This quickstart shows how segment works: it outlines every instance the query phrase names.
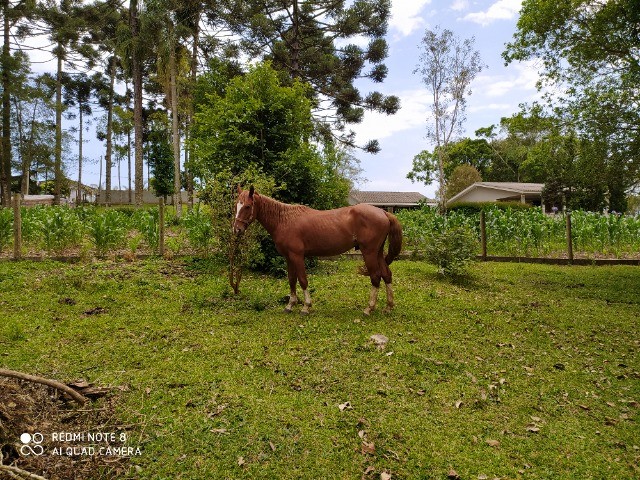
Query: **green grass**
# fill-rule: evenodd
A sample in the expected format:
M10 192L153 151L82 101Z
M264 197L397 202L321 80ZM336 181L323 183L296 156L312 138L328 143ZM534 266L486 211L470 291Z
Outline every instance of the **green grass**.
M279 478L363 478L378 478L383 471L395 478L445 479L451 467L463 478L638 478L640 465L638 403L640 399L640 270L636 267L578 267L485 263L471 267L472 280L454 285L437 277L434 267L416 261L393 264L397 307L392 314L361 315L369 295L368 279L355 274L356 262L324 262L310 277L314 304L312 316L284 315L281 300L288 290L285 280L246 274L238 297L233 297L222 270L203 262L154 260L134 263L0 263L0 366L65 380L85 378L98 384L127 386L119 400L119 422L135 424L131 434L144 453L132 460L131 478ZM369 340L371 334L385 334L391 341L381 352ZM342 412L338 406L347 402L353 407Z

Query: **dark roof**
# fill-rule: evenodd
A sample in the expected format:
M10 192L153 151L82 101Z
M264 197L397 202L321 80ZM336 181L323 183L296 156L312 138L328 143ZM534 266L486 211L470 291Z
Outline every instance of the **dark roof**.
M416 205L421 201L428 201L427 197L418 192L400 192L378 191L362 191L352 190L349 196L349 203L352 204L365 203L380 206L411 206Z

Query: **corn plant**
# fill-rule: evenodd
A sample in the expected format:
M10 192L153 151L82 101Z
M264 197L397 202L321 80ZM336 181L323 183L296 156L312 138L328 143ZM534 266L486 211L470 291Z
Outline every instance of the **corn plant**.
M36 207L24 209L22 215L22 233L25 240L41 245L48 252L59 252L66 248L76 246L80 243L83 233L83 226L72 208L64 206L38 206Z
M159 243L159 213L158 209L144 209L136 212L132 217L132 224L143 237L149 248L153 251L157 250Z
M186 231L189 241L194 248L202 252L208 252L214 237L213 226L210 216L201 208L199 202L195 207L184 216L182 223Z
M115 210L105 210L107 211L96 213L90 220L88 230L91 240L99 256L104 256L107 252L120 246L124 243L127 231L127 220L122 213Z
M0 253L10 244L12 240L13 222L13 215L11 209L7 208L0 208Z

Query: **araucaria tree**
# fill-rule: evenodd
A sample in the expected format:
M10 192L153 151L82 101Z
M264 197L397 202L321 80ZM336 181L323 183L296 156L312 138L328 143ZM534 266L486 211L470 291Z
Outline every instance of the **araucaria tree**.
M419 63L414 72L420 75L424 84L432 96L432 109L433 119L427 128L427 138L435 144L438 155L437 162L437 176L439 184L438 199L442 209L444 209L446 182L444 169L446 148L455 134L460 133L465 119L466 97L471 94L470 84L483 68L479 52L474 49L474 38L462 40L457 37L448 29L442 30L438 27L434 30L426 30L421 43L422 50ZM407 177L413 180L420 178L421 167L419 163L414 162L414 167Z
M315 103L314 112L317 132L327 139L336 133L341 141L350 146L356 146L354 134L347 130L347 125L361 122L366 109L394 115L400 107L399 99L394 96L386 96L378 92L373 92L363 95L354 84L356 80L365 78L377 83L383 82L387 74L387 68L383 62L387 55L388 47L384 39L390 8L390 0L356 0L347 5L346 0L315 0L311 1L291 0L238 0L230 2L227 19L232 29L243 37L243 44L252 56L270 60L275 69L286 72L289 77L308 83L311 87ZM369 140L364 149L375 153L380 149L376 140ZM369 43L365 48L349 41L356 37L367 39Z

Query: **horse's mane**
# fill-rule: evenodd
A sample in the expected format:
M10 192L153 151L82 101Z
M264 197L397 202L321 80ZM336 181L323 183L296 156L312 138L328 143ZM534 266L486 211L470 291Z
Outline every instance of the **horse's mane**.
M304 213L314 210L304 205L292 205L281 202L265 195L260 194L256 197L259 198L258 203L258 217L268 231L270 226L275 226L279 224L285 223L294 218Z

